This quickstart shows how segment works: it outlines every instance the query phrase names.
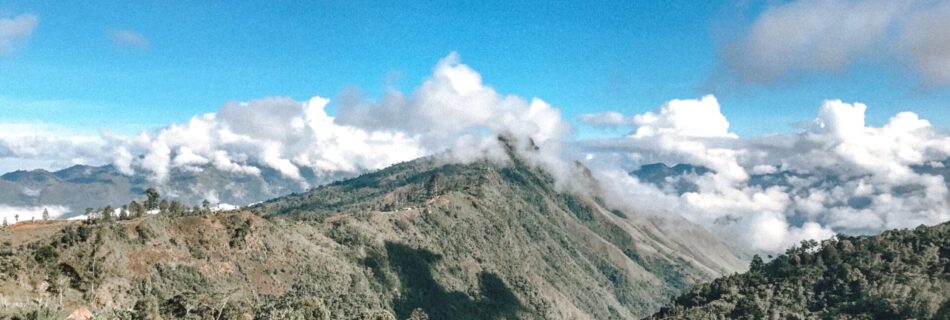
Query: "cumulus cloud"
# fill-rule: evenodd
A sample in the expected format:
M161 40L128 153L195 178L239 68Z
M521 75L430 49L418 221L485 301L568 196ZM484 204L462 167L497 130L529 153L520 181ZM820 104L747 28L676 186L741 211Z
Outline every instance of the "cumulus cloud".
M919 167L941 168L950 155L950 138L913 113L905 112L897 114L881 127L870 127L865 122L866 105L832 100L823 102L809 126L799 133L742 139L728 132L728 124L712 97L696 100L675 100L653 111L631 117L644 120L633 123L628 137L582 142L572 151L594 168L631 168L651 162L688 163L708 167L713 171L702 175L691 174L680 177L695 185L694 190L680 193L652 182L644 181L618 170L608 171L601 180L610 182L614 204L634 200L652 205L641 209L682 214L690 220L739 237L742 244L754 250L778 251L803 239L825 238L837 232L860 234L876 232L885 229L938 223L950 219L950 196L944 176L925 173ZM705 113L702 119L714 119L705 123L689 124L693 132L683 132L678 124L691 123L679 114ZM681 112L672 112L673 106L678 106Z
M97 136L62 136L38 128L22 131L15 123L0 128L0 157L38 161L44 164L87 163L114 163L122 173L146 172L157 181L165 180L174 168L198 169L206 164L228 172L259 175L262 167L272 169L286 177L306 183L305 173L332 176L339 172L358 173L452 149L449 155L457 161L467 161L487 155L503 155L491 136L502 135L551 147L545 149L557 150L556 143L568 133L569 127L561 119L560 112L543 101L501 94L483 83L480 74L461 62L458 54L452 53L437 63L431 76L409 95L394 91L376 101L355 97L341 99L336 116L330 116L325 109L330 101L319 96L305 101L276 97L224 104L217 112L194 116L188 122L133 136L116 135L105 132Z
M34 31L39 22L38 16L28 13L8 17L0 15L0 54L7 54L13 52L19 45L23 41L28 38Z
M119 47L137 49L142 50L150 48L150 43L146 37L142 34L131 30L115 30L109 33L110 38L115 45Z
M719 50L725 63L740 79L755 82L771 82L810 72L835 73L844 71L858 63L873 61L877 59L894 59L902 61L929 84L950 85L950 49L945 45L950 36L950 21L946 17L950 10L950 1L823 0L801 0L780 3L768 7L735 39L726 42Z
M336 115L327 114L328 98L314 97L305 101L276 97L224 104L217 112L198 115L183 123L135 135L116 135L105 131L96 136L65 134L57 129L31 124L0 124L0 159L55 167L78 163L113 163L123 174L144 173L161 182L176 169L199 170L209 165L226 172L251 175L273 172L303 184L339 177L339 173L359 173L427 155L440 154L448 161L466 162L478 159L506 159L495 136L509 137L517 149L541 149L527 160L548 168L562 187L603 191L602 197L609 206L647 213L680 215L722 235L731 235L737 246L772 253L804 239L825 238L836 232L861 234L950 220L950 193L942 170L950 161L950 137L911 112L898 113L882 126L869 126L865 121L866 105L835 100L824 101L811 121L797 133L743 139L730 131L730 126L715 96L672 100L646 113L631 115L611 113L587 117L590 122L628 127L630 133L613 139L569 140L571 128L563 121L559 110L539 99L505 95L484 83L480 74L451 54L435 64L431 75L410 93L392 91L373 101L351 92L336 98ZM708 167L709 173L692 172L676 179L691 188L669 188L628 174L641 165L655 162L684 163ZM589 165L601 186L576 185L575 158Z
M560 140L570 130L561 119L560 112L542 100L502 95L483 83L480 74L466 65L460 63L458 54L453 53L438 62L431 77L410 95L406 96L399 92L391 92L378 101L366 101L358 97L351 97L343 101L336 117L340 124L375 129L396 130L420 137L422 145L430 149L441 149L464 136L480 135L482 130L505 135L532 138L537 144Z

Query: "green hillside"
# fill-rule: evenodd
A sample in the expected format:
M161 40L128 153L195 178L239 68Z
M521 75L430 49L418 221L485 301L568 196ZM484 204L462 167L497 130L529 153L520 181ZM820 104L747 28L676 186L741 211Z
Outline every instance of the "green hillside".
M83 306L107 318L123 318L386 319L428 318L435 319L626 319L647 316L672 297L691 286L740 269L743 264L703 229L683 222L605 209L597 198L558 190L551 176L512 155L510 163L502 165L485 161L468 164L443 164L433 158L420 159L302 193L280 198L241 211L214 214L198 210L171 210L164 214L116 221L104 219L93 222L22 223L0 232L0 241L7 241L0 256L0 316L26 316L38 312L57 319Z
M701 285L678 297L651 318L658 319L950 319L950 222L931 227L919 227L913 230L895 230L869 237L840 237L820 243L806 242L767 263L758 258L753 261L748 272L718 279L710 283Z

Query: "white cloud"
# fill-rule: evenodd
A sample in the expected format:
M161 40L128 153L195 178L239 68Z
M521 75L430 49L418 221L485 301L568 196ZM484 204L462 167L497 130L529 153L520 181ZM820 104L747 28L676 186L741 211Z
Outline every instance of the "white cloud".
M927 83L941 85L950 84L950 49L945 45L950 38L950 20L945 19L950 12L950 1L824 0L801 0L778 3L768 7L733 41L726 42L720 51L725 62L741 79L756 82L770 82L810 72L835 73L845 71L856 64L883 59L894 59L903 61Z
M579 184L571 159L587 163L601 184L604 200L611 206L645 212L680 215L720 233L738 234L742 247L773 252L803 239L827 237L832 232L864 233L950 220L950 195L943 177L916 172L912 166L939 163L950 158L950 138L913 113L899 113L881 127L867 126L865 119L866 105L835 100L824 101L811 123L795 134L742 138L729 131L731 127L715 97L673 100L649 112L636 115L608 114L599 122L629 126L630 133L622 137L589 141L566 141L571 129L561 118L560 111L541 100L501 94L482 82L482 76L451 54L437 63L430 77L411 93L391 92L374 101L350 94L340 97L335 117L325 112L330 100L318 96L305 101L278 97L224 104L217 112L193 116L188 122L132 136L103 132L96 136L76 134L37 124L0 124L0 160L14 159L14 163L58 167L79 163L114 163L123 173L142 171L162 180L175 168L196 169L207 164L228 172L256 175L271 171L304 182L310 173L332 177L341 172L357 173L445 151L445 161L466 162L481 158L506 159L493 135L510 136L517 148L527 150L535 143L544 151L526 159L545 166L558 180L559 186L591 192L597 188ZM660 188L626 174L643 163L687 163L709 167L714 172L680 178L696 187L681 194L674 188ZM758 183L765 178L781 181L769 184Z
M39 22L39 17L33 14L28 13L10 17L0 16L0 54L7 54L12 52L18 47L20 43L28 38L34 31Z
M602 178L620 201L652 204L640 209L680 213L692 221L739 235L743 244L755 250L778 251L800 240L827 237L835 232L858 233L876 232L885 229L939 223L950 219L950 193L942 176L918 173L912 167L950 159L950 137L939 132L927 121L910 112L899 113L882 127L870 127L865 122L866 105L830 99L822 105L811 125L798 134L741 139L727 132L728 124L711 101L705 104L700 100L675 100L654 111L632 117L647 120L634 123L629 137L581 143L574 153L595 168L631 168L651 162L688 163L710 167L714 172L699 176L683 176L697 186L695 191L677 194L675 190L657 187L625 174L615 174ZM680 105L682 114L709 112L701 117L714 120L710 127L707 123L685 124L671 109L671 105ZM763 185L756 181L767 178L785 181ZM682 127L690 127L694 132L684 133Z
M58 135L39 126L22 131L18 123L0 127L0 158L14 158L47 166L70 163L115 163L121 172L129 174L136 170L143 170L158 180L165 179L173 168L197 168L206 164L230 172L259 175L262 168L272 168L287 177L304 182L304 169L329 176L339 172L358 173L454 148L450 154L459 162L482 156L503 154L493 142L490 135L505 135L525 142L529 139L540 145L549 145L546 150L558 150L556 145L569 131L558 110L541 100L502 95L483 83L480 74L461 62L458 54L452 53L437 63L431 76L409 95L394 91L377 101L354 99L342 101L335 118L324 111L330 100L316 96L306 101L277 97L224 104L218 112L194 116L188 122L133 136L116 135L106 132L96 136Z
M671 136L686 137L735 138L735 134L729 133L729 123L721 112L717 99L711 95L707 95L698 100L670 100L658 110L634 116L633 121L637 128L634 134L635 138L643 138L666 135Z
M76 133L64 128L38 123L0 122L0 160L14 159L12 163L0 162L0 168L5 172L17 169L27 169L57 167L63 167L78 164L109 162L111 155L106 153L108 145L100 136Z
M538 98L528 100L520 97L501 95L492 88L483 84L480 74L460 62L458 54L452 53L437 64L431 76L409 96L393 91L377 102L367 101L354 96L344 100L337 114L339 124L375 129L396 130L420 137L422 145L429 149L443 149L461 136L481 135L479 131L486 130L490 132L534 139L538 143L560 140L570 128L561 120L559 111Z
M114 44L120 47L136 49L142 50L150 48L150 43L146 37L142 34L131 30L115 30L109 33L110 38Z

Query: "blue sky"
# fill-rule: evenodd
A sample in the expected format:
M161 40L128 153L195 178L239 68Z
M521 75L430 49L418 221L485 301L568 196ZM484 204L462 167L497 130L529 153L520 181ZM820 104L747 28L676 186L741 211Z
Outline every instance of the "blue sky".
M448 3L413 1L376 2L344 1L304 5L291 2L121 2L0 1L0 18L29 13L40 18L36 28L14 51L0 55L0 121L48 123L82 131L107 127L125 134L185 121L194 114L216 111L224 102L283 95L302 100L317 95L332 98L346 89L358 88L372 98L391 86L408 92L430 73L435 63L450 52L458 52L464 62L479 71L486 82L502 93L541 98L563 111L569 120L578 114L607 111L635 114L654 109L667 100L716 94L735 132L743 136L794 131L792 124L812 118L824 98L868 103L868 123L879 126L898 111L913 111L942 128L950 127L950 92L944 87L927 85L888 61L859 62L837 72L808 74L775 83L746 83L729 78L717 53L721 44L750 23L764 6L753 2L740 6L714 1L668 3L624 1L599 3L478 1ZM140 34L147 43L117 43L111 35L119 30ZM595 137L603 132L580 125L579 137Z

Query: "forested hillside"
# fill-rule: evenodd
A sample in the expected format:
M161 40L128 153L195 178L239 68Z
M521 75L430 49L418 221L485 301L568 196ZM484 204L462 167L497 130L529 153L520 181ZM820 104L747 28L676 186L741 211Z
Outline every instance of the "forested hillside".
M913 230L891 230L876 236L854 237L840 236L836 239L820 242L806 242L767 263L756 257L747 273L728 276L694 288L651 317L655 319L866 319L950 319L950 222L931 227L919 227Z

